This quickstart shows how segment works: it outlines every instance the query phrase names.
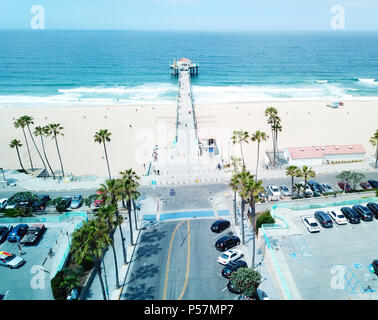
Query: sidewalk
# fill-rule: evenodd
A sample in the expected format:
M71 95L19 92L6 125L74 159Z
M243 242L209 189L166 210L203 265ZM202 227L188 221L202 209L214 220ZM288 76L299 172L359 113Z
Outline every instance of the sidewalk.
M267 261L265 260L265 256L266 248L260 244L260 239L256 237L255 242L256 249L255 258L255 270L261 274L262 278L262 282L259 288L270 300L282 300L281 291L277 287L274 278L269 269ZM247 214L245 214L244 219L244 226L245 244L240 244L240 248L244 254L244 259L247 263L249 267L252 267L253 238L253 234L251 225L248 219ZM232 196L225 198L227 204L230 211L230 217L235 234L242 240L240 218L240 214L237 214L238 223L236 226L234 220L233 201L233 197ZM240 206L237 201L237 212L240 213Z
M127 273L135 246L130 245L130 231L129 227L128 214L124 214L125 221L121 226L125 240L125 244L127 255L127 264L123 265L123 253L120 232L118 227L114 235L115 247L117 259L119 278L119 283L121 287L117 290L116 285L115 269L113 251L110 246L105 253L104 258L101 264L103 280L108 300L118 300L122 290L122 286ZM84 300L103 300L103 296L99 277L97 272L85 296ZM133 239L135 244L137 241L142 224L139 218L141 215L137 214L139 231L135 229L135 225L133 211L132 213Z

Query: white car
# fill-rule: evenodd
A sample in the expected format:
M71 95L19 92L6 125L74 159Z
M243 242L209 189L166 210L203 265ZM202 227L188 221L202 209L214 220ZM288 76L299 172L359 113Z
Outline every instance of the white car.
M5 208L7 204L8 198L3 198L1 199L0 200L0 209L4 209Z
M281 195L281 193L278 187L274 185L269 185L268 187L268 191L271 195L273 199L275 199L279 200Z
M327 211L328 215L338 224L340 225L347 224L348 221L347 220L343 213L339 210L338 209L335 209Z
M313 192L310 186L307 184L304 192L304 196L308 195L309 196L313 196ZM304 182L300 182L301 185L304 186Z
M220 256L219 256L217 260L220 264L225 265L232 261L234 261L244 256L244 255L241 250L236 249L232 249L225 252Z
M320 232L320 227L316 220L313 217L309 216L304 216L302 217L301 218L302 222L306 228L310 233L316 232Z

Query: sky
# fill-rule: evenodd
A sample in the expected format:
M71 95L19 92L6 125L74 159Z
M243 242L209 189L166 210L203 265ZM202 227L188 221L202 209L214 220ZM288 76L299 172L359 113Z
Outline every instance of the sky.
M31 12L32 6L39 5L44 9L44 26L46 30L64 29L127 30L165 30L170 31L181 30L196 31L283 30L371 30L378 31L378 0L1 0L0 9L0 29L31 29L31 19L37 14ZM340 7L343 12L344 18L341 22L341 16Z

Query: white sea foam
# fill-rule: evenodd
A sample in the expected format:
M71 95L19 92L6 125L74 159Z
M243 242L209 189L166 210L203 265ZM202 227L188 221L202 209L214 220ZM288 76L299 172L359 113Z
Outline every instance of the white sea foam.
M328 83L328 80L317 80L317 83Z
M362 78L361 80L361 78L357 80L360 82L371 84L378 84L378 82L376 82L376 79L364 79Z

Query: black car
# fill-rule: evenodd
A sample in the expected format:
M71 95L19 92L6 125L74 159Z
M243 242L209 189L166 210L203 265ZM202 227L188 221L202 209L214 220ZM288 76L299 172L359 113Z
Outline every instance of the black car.
M62 197L62 199L65 203L65 205L66 209L70 207L72 202L72 198L69 196L66 196Z
M30 245L37 243L42 236L46 230L46 228L44 224L35 224L31 226L30 226L27 231L26 233L20 242L21 244Z
M226 278L230 278L231 274L231 273L236 271L240 268L248 268L247 264L245 261L241 260L236 260L238 261L233 261L227 264L222 270L221 274Z
M310 180L307 182L310 187L314 193L315 192L322 194L323 190L320 184L314 180Z
M374 189L377 188L378 188L378 181L374 180L368 180L368 182Z
M365 221L372 221L373 219L373 215L368 208L361 205L354 205L353 208L359 215L362 220Z
M355 224L361 223L360 222L360 218L358 213L353 209L349 207L344 207L340 209L342 210L341 211L350 223Z
M4 242L6 240L9 233L12 228L10 225L10 227L0 226L0 243Z
M50 195L39 195L37 199L33 204L33 209L37 211L38 210L43 210L45 209L48 202L49 201L51 200L49 196Z
M374 272L377 276L378 274L378 260L373 260L372 264L371 264L374 270Z
M236 289L232 284L230 280L227 285L228 290L233 293L238 294L242 293ZM258 295L256 291L252 296L245 296L250 300L260 300L259 296Z
M240 244L240 239L236 236L224 236L217 240L215 244L216 249L221 251L225 251L235 246Z
M371 212L374 216L374 217L378 219L378 204L376 203L372 203L374 202L370 203L369 203L366 205L367 207Z
M211 230L214 232L219 233L226 229L230 226L230 222L227 220L220 220L222 219L215 221L211 226Z
M330 216L326 213L322 211L316 211L314 215L315 217L324 228L332 228L333 226L333 222Z

